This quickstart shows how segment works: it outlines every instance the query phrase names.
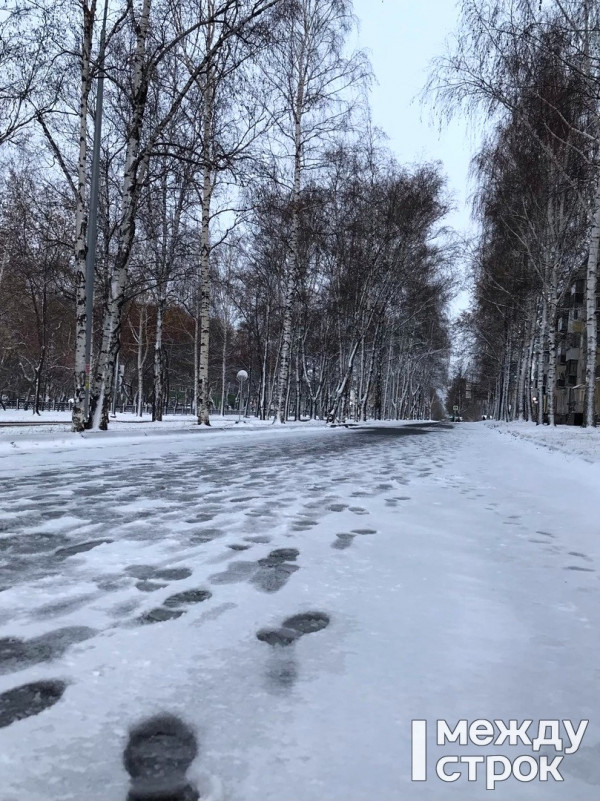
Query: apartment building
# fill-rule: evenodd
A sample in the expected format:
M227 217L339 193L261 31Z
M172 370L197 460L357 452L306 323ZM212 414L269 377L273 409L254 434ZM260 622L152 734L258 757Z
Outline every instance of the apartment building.
M585 391L585 357L587 340L586 334L585 281L583 270L574 275L561 308L561 313L558 320L557 363L557 374L555 403L556 421L559 424L582 425L584 417ZM599 347L596 372L596 416L600 419L600 349ZM597 315L597 323L600 343L600 314ZM597 308L600 309L600 295L597 299Z

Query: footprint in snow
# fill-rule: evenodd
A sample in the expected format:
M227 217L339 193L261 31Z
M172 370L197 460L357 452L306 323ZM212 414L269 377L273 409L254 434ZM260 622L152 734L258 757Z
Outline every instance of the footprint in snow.
M196 789L187 781L186 774L198 752L197 740L192 730L180 719L172 715L162 714L144 721L131 730L123 756L124 765L131 778L131 785L126 801L197 801L200 797Z
M171 608L183 605L200 603L212 597L212 593L210 591L203 589L197 588L183 591L175 594L169 597L163 602L163 606Z
M298 636L319 631L325 628L329 625L330 620L329 616L324 613L311 611L294 615L288 618L283 621L283 627L289 628L298 632Z
M588 562L593 562L593 559L586 555L586 554L579 552L569 552L569 555L581 558Z
M329 625L330 619L328 615L320 611L300 613L285 619L280 627L276 629L262 629L257 632L256 637L261 641L273 646L289 646L302 636L311 633L317 632L325 628Z
M336 533L336 539L331 545L332 548L339 550L345 550L351 546L355 535L346 533Z
M153 592L166 587L168 585L147 580L143 580L136 583L136 588L143 592Z
M4 674L19 671L37 664L59 658L72 645L89 639L97 633L95 629L79 626L61 628L27 640L15 637L0 638L0 674Z
M305 518L299 518L293 522L291 527L293 531L297 531L298 532L308 530L318 524L318 521L313 520Z
M151 624L176 619L182 616L186 610L179 607L197 604L209 599L212 597L212 593L208 590L200 588L194 588L177 593L165 599L162 606L150 610L138 618L138 622L143 625Z
M266 669L267 690L278 694L288 692L297 680L298 676L298 668L292 649L287 649L302 636L322 630L329 624L329 616L321 612L306 612L286 618L280 628L259 630L256 635L259 640L273 646L271 651Z
M138 618L138 622L143 625L157 623L179 618L184 614L184 610L169 609L164 607L158 607L148 611Z
M38 714L57 703L64 693L67 686L65 682L57 680L46 680L26 684L12 689L0 694L0 728L8 726L13 723Z
M167 586L166 582L182 580L191 576L193 572L187 567L159 569L150 565L131 565L124 569L128 576L139 579L136 585L137 589L143 592L152 592Z
M251 583L260 589L265 592L276 592L284 586L292 574L300 569L299 566L291 563L296 560L299 555L299 551L294 548L281 548L271 552L268 557L258 560L259 569L251 579Z
M581 566L568 566L563 568L565 570L575 571L582 572L596 572L594 569Z

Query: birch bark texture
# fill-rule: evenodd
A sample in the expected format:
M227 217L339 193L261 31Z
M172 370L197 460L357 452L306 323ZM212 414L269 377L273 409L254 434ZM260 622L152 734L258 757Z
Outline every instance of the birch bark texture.
M198 330L197 411L197 421L199 425L210 425L210 403L209 362L211 294L210 258L211 252L210 230L211 214L211 205L214 185L213 174L214 165L213 158L213 130L215 87L214 83L216 78L214 66L208 61L203 77L202 138L201 202L201 228L199 292L200 296ZM209 25L206 30L206 49L211 50L215 33L214 26Z
M86 363L86 271L87 191L88 176L87 163L88 141L87 127L89 112L89 102L92 83L91 59L93 33L96 8L96 0L92 0L92 4L82 3L81 76L80 82L78 155L75 206L75 234L74 251L75 273L76 315L74 389L72 417L72 430L76 432L83 431L86 425L85 410L85 395L89 388L90 376L89 367Z

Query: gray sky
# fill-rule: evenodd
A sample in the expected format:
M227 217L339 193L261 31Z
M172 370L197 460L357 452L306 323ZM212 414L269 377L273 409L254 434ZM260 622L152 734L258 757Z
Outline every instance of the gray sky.
M354 0L354 11L359 20L358 46L368 51L376 78L371 97L373 120L389 137L389 146L401 163L412 163L425 160L440 160L448 180L448 186L457 208L448 219L449 224L463 234L471 233L469 192L474 188L468 184L468 171L476 140L464 122L454 121L440 132L438 123L432 120L429 109L421 105L417 97L426 82L429 62L435 56L443 53L445 39L457 29L458 14L454 0ZM465 307L464 297L459 305Z

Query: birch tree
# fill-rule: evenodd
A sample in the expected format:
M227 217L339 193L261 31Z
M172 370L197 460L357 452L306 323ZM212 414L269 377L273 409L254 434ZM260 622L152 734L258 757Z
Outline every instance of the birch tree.
M8 119L0 138L8 138L34 121L42 137L42 146L46 146L62 173L72 194L74 208L73 253L75 267L76 331L74 386L73 429L80 432L84 426L84 396L87 381L85 351L85 261L86 257L88 122L94 73L93 46L96 0L84 0L77 4L65 0L58 2L24 0L20 7L10 4L2 33L11 33L11 41L3 45L13 66L5 72L6 82L0 90L0 108L9 106ZM76 144L75 148L70 147L71 138Z
M586 392L585 425L595 425L595 375L597 359L597 323L596 319L597 267L600 234L598 206L598 161L599 145L598 66L599 46L598 7L589 0L554 0L545 5L529 0L512 0L508 4L467 0L462 5L462 29L456 45L444 58L437 60L430 88L436 88L438 98L483 111L489 118L511 120L524 136L533 138L561 180L574 192L573 200L587 217L586 324ZM543 85L532 86L529 99L541 107L547 120L552 121L539 127L527 104L521 101L532 82L530 65L545 57L554 58L571 81L571 98L567 101L544 93ZM549 335L551 348L554 334L553 309L555 302L554 287L549 293L545 288L541 306L541 319ZM574 159L582 159L588 168L574 183L570 171ZM548 269L545 284L556 284L553 269ZM571 114L572 98L579 107L579 114ZM556 210L547 209L556 223ZM555 365L552 361L549 372L551 377ZM542 337L541 354L546 350Z
M212 8L207 16L198 17L198 9L185 7L182 3L174 3L171 9L177 24L175 29L165 29L161 8L152 6L152 0L143 0L137 14L132 7L128 9L128 22L133 38L133 57L131 63L131 83L125 97L129 106L120 197L120 214L110 290L103 313L102 340L95 374L91 405L94 427L107 428L115 360L118 352L123 306L126 300L129 261L135 237L136 216L141 189L147 176L148 166L153 153L171 122L180 110L188 94L224 45L235 36L252 36L252 27L260 17L277 4L278 0L222 0ZM160 119L154 119L147 116L148 94L151 79L167 57L202 27L218 24L218 30L207 51L195 53L193 69L172 90L168 101L162 105Z
M344 130L348 110L343 101L343 92L359 82L366 74L366 62L360 53L347 58L343 49L352 24L351 7L347 0L287 0L281 6L274 42L264 67L264 77L273 94L276 137L274 157L281 167L277 172L278 180L287 183L291 205L291 231L286 269L282 340L279 355L278 380L276 395L276 421L285 422L285 403L289 378L294 298L300 269L299 236L302 185L305 171L315 167L319 160L319 150L334 131Z

